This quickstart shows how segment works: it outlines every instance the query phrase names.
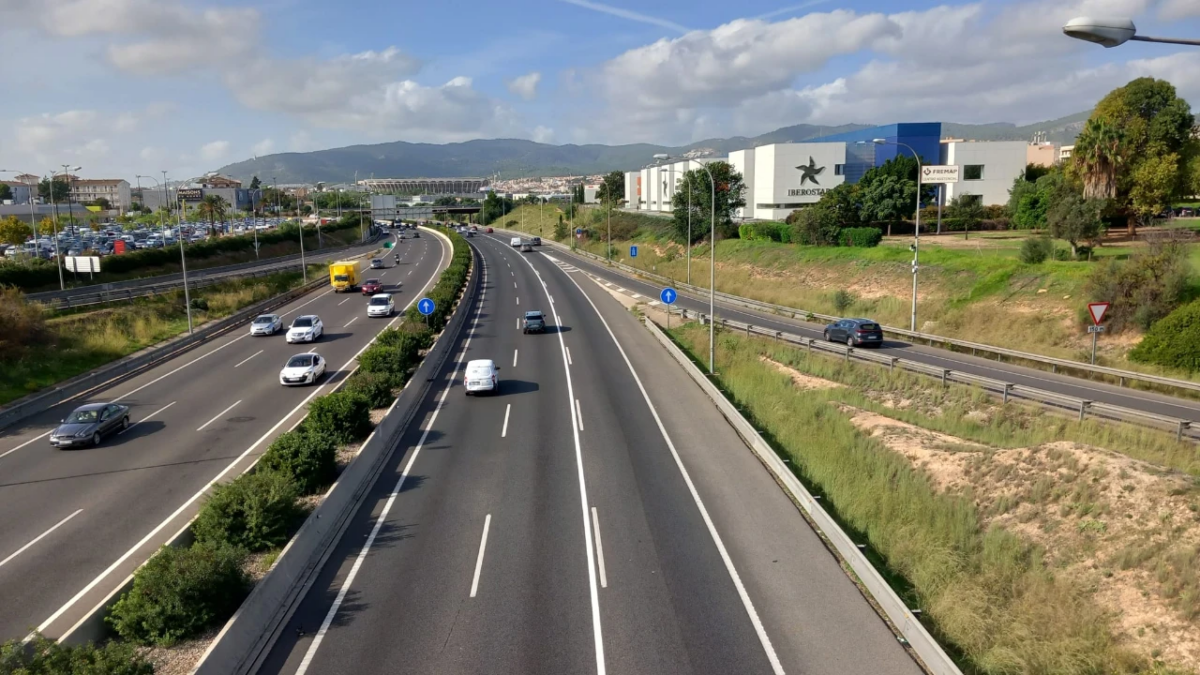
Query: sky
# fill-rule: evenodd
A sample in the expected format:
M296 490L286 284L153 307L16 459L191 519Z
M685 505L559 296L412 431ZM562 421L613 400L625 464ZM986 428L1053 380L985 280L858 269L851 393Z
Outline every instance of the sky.
M0 0L0 40L6 58L0 72L0 168L45 175L67 163L89 178L135 178L139 174L183 180L253 156L401 140L441 143L481 138L521 138L550 143L655 143L677 146L706 138L761 134L786 125L940 121L1033 123L1085 110L1110 90L1142 75L1167 79L1200 111L1200 47L1134 43L1108 50L1062 36L1062 23L1075 16L1133 18L1141 35L1200 38L1200 0L946 0L742 0L738 2L595 0L463 0L382 2L378 0Z

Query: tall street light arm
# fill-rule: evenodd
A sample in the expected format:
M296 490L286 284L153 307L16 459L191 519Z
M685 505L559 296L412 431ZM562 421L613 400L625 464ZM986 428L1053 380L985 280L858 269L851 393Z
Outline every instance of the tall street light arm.
M903 142L897 141L892 141L882 138L877 138L872 141L876 145L890 144L905 148L912 154L917 164L917 180L914 234L912 271L913 277L910 326L911 331L916 331L917 311L918 274L921 191L921 157L913 147Z
M1106 48L1111 48L1119 46L1130 40L1145 42L1200 46L1200 39L1168 38L1138 35L1135 24L1128 18L1104 18L1078 17L1070 20L1061 28L1066 36L1100 45Z

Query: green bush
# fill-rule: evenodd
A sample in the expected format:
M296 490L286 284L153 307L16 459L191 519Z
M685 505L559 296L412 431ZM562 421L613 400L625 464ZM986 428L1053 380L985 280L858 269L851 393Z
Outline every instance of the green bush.
M302 494L315 494L335 480L337 472L336 459L338 444L334 438L326 434L307 432L295 430L279 435L259 461L260 470L282 473L290 477Z
M122 638L142 644L172 645L179 640L193 637L224 622L235 612L250 590L251 583L242 568L246 551L227 545L197 545L187 548L163 547L142 567L135 573L131 589L112 607L107 621Z
M1030 237L1023 240L1018 256L1019 260L1023 263L1028 264L1039 264L1045 261L1053 255L1054 251L1054 245L1052 240L1046 237Z
M419 349L428 350L434 343L435 335L431 329L423 323L419 323L405 320L400 323L398 329L401 332L413 335L415 339Z
M340 391L314 399L309 405L309 411L304 423L305 431L311 433L326 434L333 438L339 445L351 443L366 437L372 429L370 418L371 405L365 397L355 392Z
M287 541L290 529L301 514L296 503L299 493L298 486L287 473L272 471L260 465L260 470L240 476L229 483L217 486L203 504L192 527L197 542L217 545L224 543L255 552L281 545Z
M395 376L365 371L360 368L349 378L344 387L345 390L357 393L367 398L372 408L385 408L391 405L394 399L392 391Z
M883 234L881 229L872 227L857 227L855 228L846 228L841 230L839 243L843 246L869 248L877 246L881 242Z
M746 240L752 240L773 241L778 242L782 241L782 230L789 229L782 223L771 221L765 221L763 222L743 223L738 227L739 238Z
M152 675L155 669L139 652L133 644L111 641L101 645L67 646L38 635L26 646L19 638L0 645L0 674L7 675Z
M835 312L840 315L844 315L847 310L855 303L857 299L855 295L843 289L838 289L834 294L833 301Z
M1153 323L1141 341L1129 352L1129 358L1135 361L1191 371L1200 370L1200 299L1176 309L1163 318Z

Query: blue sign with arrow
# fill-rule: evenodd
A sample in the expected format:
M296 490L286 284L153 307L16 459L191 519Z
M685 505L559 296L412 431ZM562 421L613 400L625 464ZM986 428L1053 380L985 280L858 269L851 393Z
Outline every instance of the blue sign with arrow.
M663 289L660 293L660 299L662 303L669 305L674 304L677 298L677 290L668 287Z
M435 310L435 302L428 298L422 298L417 305L418 312L425 316L431 315Z
M630 257L637 257L638 251L638 247L635 245L631 245L630 248Z

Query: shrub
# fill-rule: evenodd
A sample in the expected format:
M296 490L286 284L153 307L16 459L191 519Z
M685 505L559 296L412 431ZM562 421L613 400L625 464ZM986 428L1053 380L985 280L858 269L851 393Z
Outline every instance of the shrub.
M738 231L739 238L747 240L782 241L782 237L781 230L788 229L784 223L769 221L762 222L744 223L739 226Z
M877 246L882 241L882 229L871 227L844 228L840 234L840 244L843 246L869 248Z
M196 310L205 311L209 311L209 304L206 298L200 297L195 297L190 300L191 308Z
M0 673L7 675L153 675L154 668L133 644L113 641L101 645L67 646L46 638L39 634L27 645L17 638L0 646Z
M192 528L197 541L216 545L225 543L254 552L263 550L286 543L290 529L300 514L296 501L299 495L298 487L289 474L262 468L257 471L241 475L233 481L216 487L201 508Z
M857 299L855 295L843 289L838 289L834 294L833 301L835 312L840 315L844 315L847 310L854 304Z
M1021 262L1027 264L1039 264L1047 260L1054 253L1054 245L1052 240L1047 237L1030 237L1023 240L1018 256Z
M1119 331L1131 325L1147 329L1156 321L1166 316L1179 306L1190 284L1191 271L1186 244L1177 241L1153 242L1143 251L1136 253L1125 261L1110 260L1096 266L1089 278L1087 293L1090 300L1111 302L1107 317L1110 330Z
M44 317L41 307L35 303L28 302L20 291L14 288L0 288L0 326L5 327L0 333L0 355L12 355L26 347L41 343L46 334Z
M276 438L259 462L260 469L282 473L290 477L302 494L314 494L333 482L337 473L336 459L338 444L331 435L295 430L284 433Z
M242 568L246 552L230 545L197 545L187 548L163 547L142 567L135 573L131 589L112 607L107 621L122 638L142 644L172 645L179 640L193 637L227 620L236 610L249 591L251 583Z
M434 334L432 330L423 323L412 322L406 320L399 324L399 331L413 335L415 339L419 349L429 349L434 343Z
M514 229L518 225L518 221L514 219L505 222L504 229Z
M1179 308L1153 324L1140 342L1130 351L1129 356L1134 361L1193 371L1200 370L1200 299Z
M345 390L357 393L367 398L372 408L384 408L390 406L394 398L392 390L395 381L393 376L363 371L361 368L350 377L345 386Z
M310 403L308 415L304 423L305 431L330 435L339 445L350 443L366 437L371 431L370 411L371 407L369 401L361 394L345 391L339 391L315 399Z

